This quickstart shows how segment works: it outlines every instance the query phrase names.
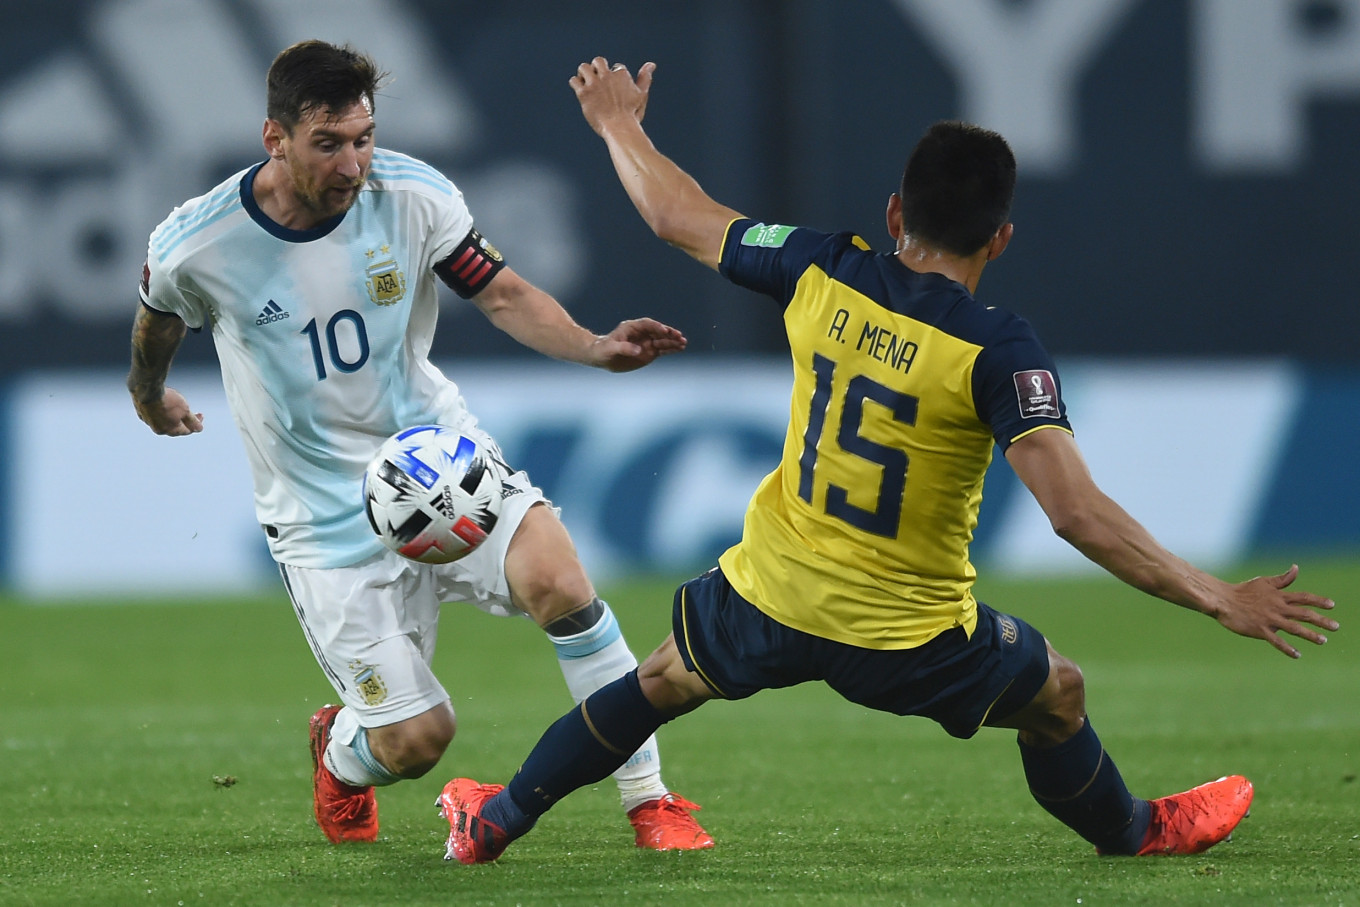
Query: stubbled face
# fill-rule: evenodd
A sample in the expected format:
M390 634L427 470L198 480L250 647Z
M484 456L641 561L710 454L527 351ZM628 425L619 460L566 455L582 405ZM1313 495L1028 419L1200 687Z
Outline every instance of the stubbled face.
M277 147L291 179L294 199L314 223L342 214L353 205L367 177L373 154L375 125L370 105L366 98L338 111L323 109L310 111L294 128L291 135L281 129Z

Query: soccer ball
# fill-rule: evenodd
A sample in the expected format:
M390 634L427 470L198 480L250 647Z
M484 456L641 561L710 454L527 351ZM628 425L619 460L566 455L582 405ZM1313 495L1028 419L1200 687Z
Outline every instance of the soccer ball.
M496 525L502 506L502 484L508 472L503 462L483 444L451 428L435 425L422 425L403 430L386 440L366 469L363 484L365 510L372 529L386 547L412 560L429 564L448 563L468 555L481 544Z

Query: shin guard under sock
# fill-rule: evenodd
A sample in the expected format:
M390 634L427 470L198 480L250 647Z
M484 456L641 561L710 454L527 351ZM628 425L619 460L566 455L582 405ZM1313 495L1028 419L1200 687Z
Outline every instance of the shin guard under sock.
M1042 748L1019 744L1026 778L1032 795L1043 808L1103 853L1135 853L1139 847L1149 823L1150 811L1147 802L1133 797L1128 791L1115 765L1103 748L1088 720L1077 734L1054 747Z
M576 789L605 779L631 756L636 749L667 720L643 695L635 670L591 694L585 701L554 723L542 736L504 792L487 803L481 815L517 838L558 800ZM508 796L516 807L502 802Z

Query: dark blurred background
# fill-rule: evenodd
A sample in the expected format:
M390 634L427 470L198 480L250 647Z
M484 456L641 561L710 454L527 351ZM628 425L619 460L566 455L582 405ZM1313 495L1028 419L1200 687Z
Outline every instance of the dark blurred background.
M983 281L982 299L1026 314L1057 356L1266 356L1348 365L1360 331L1356 211L1360 193L1360 2L1333 0L695 0L461 3L409 0L47 0L0 5L0 369L125 364L135 286L149 231L178 203L260 158L264 71L275 52L302 36L355 41L394 75L378 109L380 143L427 159L459 183L482 230L521 272L557 293L581 322L601 330L643 311L685 329L696 352L769 353L783 349L781 326L760 304L651 237L618 186L603 147L582 120L567 81L578 63L598 53L635 68L648 59L660 64L647 123L656 142L721 201L759 219L857 231L876 247L887 245L882 211L915 138L937 118L971 118L1008 135L1020 160L1015 243ZM465 306L449 306L436 357L525 354ZM212 362L207 337L185 344L180 362Z

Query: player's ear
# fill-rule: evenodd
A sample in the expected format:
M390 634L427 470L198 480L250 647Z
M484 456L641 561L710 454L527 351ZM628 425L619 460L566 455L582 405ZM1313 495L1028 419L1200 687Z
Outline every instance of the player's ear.
M889 234L896 244L900 245L903 232L902 217L902 197L896 192L892 192L889 198L885 214L886 222Z
M262 131L262 143L267 153L271 159L281 159L283 155L283 143L287 133L282 124L275 120L266 117Z
M1013 223L1008 222L997 230L990 242L988 248L987 261L993 260L1002 254L1012 238L1014 230Z

